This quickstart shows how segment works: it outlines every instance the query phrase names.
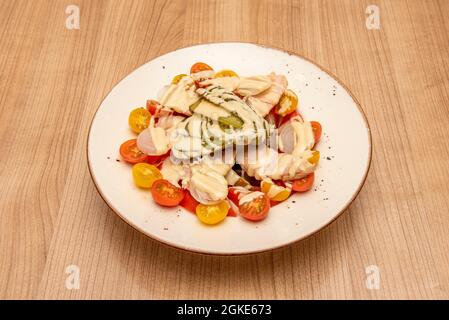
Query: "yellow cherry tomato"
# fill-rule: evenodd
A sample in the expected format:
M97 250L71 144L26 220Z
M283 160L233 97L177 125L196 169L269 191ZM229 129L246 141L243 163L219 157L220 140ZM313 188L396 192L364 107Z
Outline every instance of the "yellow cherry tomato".
M239 77L237 73L232 70L226 69L224 70L222 70L216 73L215 76L216 78L223 77Z
M146 109L142 107L135 109L130 113L128 121L131 128L135 133L139 133L143 131L144 129L148 128L151 116L150 112Z
M296 94L291 90L287 89L281 97L278 104L275 109L276 113L282 116L286 116L286 115L291 113L297 109L298 105L298 98Z
M318 150L314 150L313 152L312 150L312 156L306 160L312 164L317 164L319 162L320 158L320 152Z
M197 216L201 222L210 225L216 224L224 220L228 213L230 207L227 201L224 200L216 204L210 205L199 204L196 208L196 212Z
M277 185L270 181L265 180L261 180L261 191L264 193L272 200L279 202L286 200L290 195L291 193L291 189L281 186Z
M134 182L138 187L145 188L151 188L154 182L155 181L163 178L161 173L158 168L153 165L146 163L138 163L133 166L132 171Z
M185 74L179 74L177 75L173 78L171 83L174 84L178 84L181 79L186 76L188 75Z

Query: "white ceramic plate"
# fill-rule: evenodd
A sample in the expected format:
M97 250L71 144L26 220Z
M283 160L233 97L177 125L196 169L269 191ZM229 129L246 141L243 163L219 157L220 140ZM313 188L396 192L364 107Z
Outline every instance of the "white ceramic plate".
M371 159L371 142L368 124L357 102L341 83L312 62L293 54L253 44L243 43L213 43L179 49L154 59L135 70L116 85L101 104L92 122L88 140L88 161L92 177L100 193L109 206L126 222L149 237L178 248L203 253L233 255L259 252L283 246L304 238L318 231L339 216L354 199L364 183ZM195 216L181 208L169 209L160 207L153 202L150 192L139 189L133 185L130 166L121 161L118 152L121 143L136 136L130 130L127 123L129 112L137 106L144 106L147 99L156 98L161 88L170 82L173 76L180 73L187 73L191 65L198 61L204 61L215 69L232 69L241 75L267 74L272 71L286 75L290 86L299 96L299 109L306 120L318 120L323 125L323 136L317 147L321 154L321 162L316 172L315 189L303 194L294 194L290 199L271 209L268 218L258 223L253 223L241 218L228 218L216 226L204 226Z

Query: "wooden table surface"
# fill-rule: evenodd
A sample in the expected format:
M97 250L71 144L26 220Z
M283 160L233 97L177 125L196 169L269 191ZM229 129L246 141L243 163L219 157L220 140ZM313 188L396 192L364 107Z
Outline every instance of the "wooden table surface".
M449 18L449 0L416 0L240 1L117 1L54 1L2 0L0 13L0 298L174 298L209 299L251 298L256 299L279 298L310 299L449 298ZM86 159L86 141L89 125L94 113L104 97L120 79L148 60L180 47L207 42L231 40L253 42L285 49L303 55L336 74L352 91L363 107L372 129L373 159L367 181L359 196L339 219L319 233L299 243L267 253L238 257L203 256L169 248L145 237L127 225L109 209L97 192L89 174ZM66 7L70 4L79 5L81 18L79 31L66 29ZM366 28L366 6L376 4L380 10L380 30ZM66 286L68 265L79 266L80 288L69 290ZM372 276L369 265L375 265L380 273L380 287L376 291L365 284Z

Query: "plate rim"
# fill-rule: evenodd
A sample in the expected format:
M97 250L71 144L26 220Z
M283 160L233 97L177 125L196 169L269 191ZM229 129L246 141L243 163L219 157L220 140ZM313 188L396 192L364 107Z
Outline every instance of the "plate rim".
M197 43L179 47L174 50L162 53L141 64L118 80L112 88L105 95L96 109L90 121L87 138L85 144L88 167L89 174L99 195L110 209L128 225L151 240L171 248L185 252L209 256L246 256L269 252L292 245L308 238L322 231L336 221L349 207L355 200L361 191L366 181L369 171L371 167L373 150L371 129L366 115L360 103L349 88L334 74L319 64L301 54L275 46L262 44L254 42L240 41L217 41ZM166 54L178 51L184 49L204 45L213 45L216 44L236 44L251 45L267 49L270 49L296 56L314 65L337 81L346 91L355 103L361 115L368 134L368 142L369 152L367 164L362 179L353 195L347 202L343 208L329 221L319 228L289 242L269 248L235 253L213 252L202 251L184 246L175 245L148 233L118 212L110 202L104 196L92 171L91 162L89 154L89 143L92 126L100 107L112 91L127 77L133 72L148 63Z

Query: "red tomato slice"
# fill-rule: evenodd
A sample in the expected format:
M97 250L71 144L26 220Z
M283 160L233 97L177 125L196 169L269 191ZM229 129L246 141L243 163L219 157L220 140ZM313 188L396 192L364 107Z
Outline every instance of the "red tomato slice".
M185 191L185 193L184 197L180 203L180 207L181 206L187 210L194 214L196 214L196 208L199 203L195 198L193 198L189 191Z
M154 201L159 204L163 206L173 207L179 204L183 200L185 192L180 188L175 186L168 181L163 179L159 179L154 182L152 186L151 191Z
M201 62L198 62L191 66L190 73L192 74L197 73L202 71L213 70L210 66L206 64Z
M314 182L314 173L312 173L301 179L294 180L292 186L292 190L298 192L305 192L311 189L312 186Z
M270 202L269 198L265 195L261 195L251 201L243 203L239 208L241 215L245 218L252 221L259 221L265 219L268 214L270 207Z
M227 196L229 200L233 202L234 204L238 206L239 197L239 193L236 189L231 187L231 188L228 189L228 196Z
M147 110L152 114L150 115L155 115L160 105L158 101L154 100L147 100L146 106Z
M148 163L153 165L157 167L160 167L163 161L170 155L170 151L168 151L168 152L162 155L152 156L154 155L148 155L146 161Z
M279 204L281 202L278 201L270 200L270 207L273 207Z
M120 150L119 151L122 158L127 162L131 164L142 163L140 162L145 162L147 158L147 155L140 151L137 146L137 141L136 139L132 139L125 142L120 146Z
M322 128L320 123L316 121L311 121L311 123L312 129L314 134L315 144L319 142L322 132Z

